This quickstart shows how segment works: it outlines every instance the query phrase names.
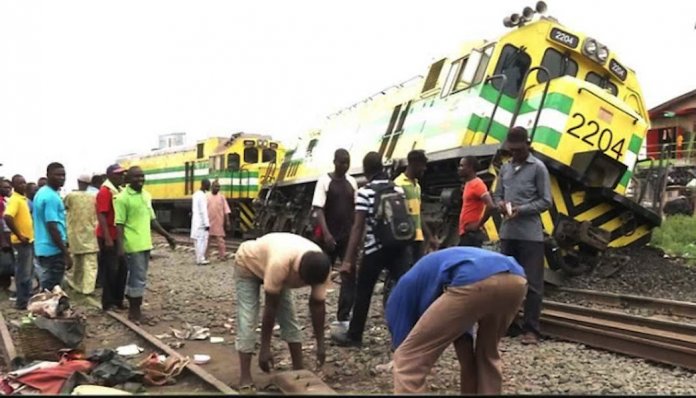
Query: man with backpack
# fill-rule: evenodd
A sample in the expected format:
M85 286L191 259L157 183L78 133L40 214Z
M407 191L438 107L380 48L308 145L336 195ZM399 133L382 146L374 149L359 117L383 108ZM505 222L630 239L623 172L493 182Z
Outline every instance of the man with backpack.
M347 331L332 334L332 339L340 346L360 346L374 288L381 272L386 268L394 281L398 280L408 268L408 246L413 240L415 233L413 218L409 215L403 189L391 182L383 171L381 156L376 152L369 152L363 159L363 172L369 183L358 190L355 202L355 215L345 256L340 273L351 275L356 273L357 252L359 241L365 232L362 263L357 276L356 297L351 320Z
M414 239L410 245L410 265L414 264L425 254L426 250L425 245L427 241L427 250L432 251L437 250L439 245L437 240L432 235L426 223L422 222L421 217L421 187L419 182L422 178L427 166L427 158L425 154L422 150L413 150L408 153L407 158L408 163L405 171L395 178L394 183L403 189L406 197L408 212L413 219L415 228L415 235Z
M346 149L336 149L334 156L334 171L323 175L318 179L315 189L312 204L316 215L317 223L318 240L325 253L330 257L332 267L338 258L344 259L353 220L357 183L355 178L346 173L350 167L350 155ZM344 328L348 327L349 316L355 299L355 279L353 274L342 274L337 313L337 323Z

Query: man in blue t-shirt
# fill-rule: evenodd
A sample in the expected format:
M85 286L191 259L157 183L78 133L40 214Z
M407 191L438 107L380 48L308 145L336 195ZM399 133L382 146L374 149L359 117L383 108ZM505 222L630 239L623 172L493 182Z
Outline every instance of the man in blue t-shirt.
M453 342L460 363L461 371L461 394L500 394L502 389L502 376L498 345L519 309L527 290L525 272L514 258L474 247L451 247L427 255L417 262L399 281L392 291L386 307L386 316L394 351L394 393L426 393L425 383L428 373L446 347ZM476 346L474 351L471 329L478 323Z
M47 166L47 184L38 190L34 198L32 215L35 239L34 244L34 250L42 270L40 277L40 285L42 290L46 289L51 290L57 285L61 284L65 271L72 267L72 261L66 243L67 239L65 215L65 208L62 200L58 192L65 182L65 170L62 164L54 162Z

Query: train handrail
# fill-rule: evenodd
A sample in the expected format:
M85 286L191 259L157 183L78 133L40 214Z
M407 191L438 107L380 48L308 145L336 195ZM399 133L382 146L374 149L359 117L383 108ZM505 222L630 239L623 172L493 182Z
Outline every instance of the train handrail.
M584 87L580 87L578 90L578 94L579 94L583 91L585 91L589 93L604 102L616 109L627 115L633 119L633 124L636 125L639 118L622 109L617 107L610 102L588 89Z
M545 100L545 95L547 91L548 87L550 83L550 73L546 67L542 66L536 66L529 69L525 75L523 79L521 87L525 87L528 79L532 72L537 71L542 71L546 74L547 78L546 87L542 101ZM520 90L518 94L515 108L509 127L510 128L514 127L525 96L527 92L527 89ZM538 116L543 108L543 101L540 105L537 116Z
M507 83L507 76L503 74L494 75L489 77L484 81L484 85L496 79L503 78L503 83L500 89L492 112L490 118L488 125L486 129L482 143L485 144L494 120L495 115L500 103L504 89Z
M537 113L535 119L530 137L530 141L533 141L540 117L541 113L543 109L550 85L551 80L550 75L547 68L542 67L538 67L540 71L546 73L547 78L545 84L544 89ZM531 88L536 87L536 85L533 85L526 88L521 98L525 98L527 93ZM534 68L529 70L530 74Z

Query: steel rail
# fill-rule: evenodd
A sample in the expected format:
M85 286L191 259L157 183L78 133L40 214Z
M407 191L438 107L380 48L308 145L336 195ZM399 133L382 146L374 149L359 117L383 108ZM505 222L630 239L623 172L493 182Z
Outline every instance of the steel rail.
M584 297L598 304L602 304L614 307L634 307L648 309L652 310L664 315L670 315L696 319L696 303L656 298L634 295L620 294L590 290L561 287L555 287L553 291Z
M543 334L563 340L571 341L592 347L689 369L696 370L696 339L694 332L696 326L680 324L616 312L582 307L549 301L545 301L540 321Z
M105 311L108 315L134 332L139 336L158 349L164 352L168 355L178 358L184 358L184 356L164 343L159 339L149 333L134 323L125 318L121 315L113 311ZM230 395L238 395L238 392L227 385L199 366L193 363L186 364L186 369L203 381L223 394ZM88 296L87 302L91 305L97 308L101 308L101 306L97 301Z

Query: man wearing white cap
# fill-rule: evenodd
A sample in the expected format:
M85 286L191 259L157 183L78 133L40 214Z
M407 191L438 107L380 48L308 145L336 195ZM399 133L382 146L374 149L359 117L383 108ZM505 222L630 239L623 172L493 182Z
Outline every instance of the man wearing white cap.
M91 176L86 174L78 176L78 191L71 192L65 197L64 201L66 212L68 242L74 265L72 280L68 279L69 284L78 292L87 295L94 291L97 271L97 255L99 248L95 231L97 225L96 200L95 196L86 191L91 181Z

